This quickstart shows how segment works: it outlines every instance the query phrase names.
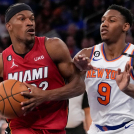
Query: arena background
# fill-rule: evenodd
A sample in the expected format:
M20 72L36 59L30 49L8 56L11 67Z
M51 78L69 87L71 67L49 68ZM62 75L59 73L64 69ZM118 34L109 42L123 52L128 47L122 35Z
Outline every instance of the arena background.
M58 37L62 39L67 45L69 49L70 53L72 57L79 51L83 48L90 47L96 44L101 42L99 27L100 29L101 19L101 18L104 12L105 12L109 5L114 4L121 5L127 7L134 15L134 0L0 0L0 53L10 45L11 43L9 35L5 27L5 12L8 7L12 4L20 2L26 3L31 6L33 10L35 15L36 29L36 36ZM134 25L133 25L127 34L126 41L127 42L134 43ZM3 132L4 134L4 128L1 128L3 123L4 123L4 119L0 114L0 127ZM0 134L2 134L2 131L1 132Z
M58 37L62 39L67 45L70 49L70 52L72 56L73 57L75 53L73 49L76 49L76 52L85 47L89 47L100 42L101 42L99 29L101 22L101 17L108 7L108 6L112 4L116 4L124 6L131 10L134 15L134 1L132 0L0 0L0 52L1 52L11 44L8 33L7 32L5 26L5 12L8 6L15 3L20 2L26 3L31 6L34 11L35 15L36 29L36 34L37 36ZM126 41L129 42L133 43L134 31L134 26L132 26L132 27L128 33Z

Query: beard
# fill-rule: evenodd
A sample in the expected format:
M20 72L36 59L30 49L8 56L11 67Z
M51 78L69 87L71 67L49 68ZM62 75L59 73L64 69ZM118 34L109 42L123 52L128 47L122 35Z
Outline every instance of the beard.
M35 40L35 36L32 37L28 39L29 38L23 39L19 37L17 37L17 39L18 41L24 43L25 44L27 48L31 48L34 44Z
M35 36L34 38L28 39L25 40L24 43L26 46L31 46L31 44L34 44L35 40Z

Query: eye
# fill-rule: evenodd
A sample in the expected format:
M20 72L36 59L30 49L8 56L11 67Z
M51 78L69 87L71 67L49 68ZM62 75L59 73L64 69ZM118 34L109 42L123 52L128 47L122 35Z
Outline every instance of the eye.
M34 19L36 18L31 18L32 21L36 20Z
M110 22L115 22L115 20L110 20Z
M23 17L20 18L21 22L22 21L26 19Z
M101 23L104 23L104 20L101 20Z

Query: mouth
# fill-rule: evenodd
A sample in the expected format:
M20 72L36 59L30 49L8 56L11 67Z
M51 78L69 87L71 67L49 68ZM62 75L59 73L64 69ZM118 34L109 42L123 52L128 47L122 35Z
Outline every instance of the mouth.
M35 30L32 28L31 28L27 30L27 33L31 35L35 35Z
M106 29L102 29L101 31L101 35L107 34L108 32L108 30Z

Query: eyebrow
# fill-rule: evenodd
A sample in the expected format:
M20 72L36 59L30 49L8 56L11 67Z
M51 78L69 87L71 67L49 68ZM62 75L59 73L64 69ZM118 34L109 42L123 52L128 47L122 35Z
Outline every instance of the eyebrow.
M117 16L107 16L110 17L116 17L117 19ZM101 19L106 17L104 16L103 15Z
M26 15L22 14L19 14L21 13L17 14L17 16L21 15L24 16ZM33 12L31 15L32 16L34 16Z

